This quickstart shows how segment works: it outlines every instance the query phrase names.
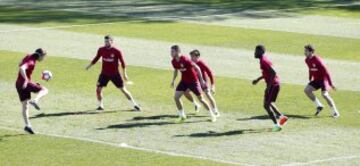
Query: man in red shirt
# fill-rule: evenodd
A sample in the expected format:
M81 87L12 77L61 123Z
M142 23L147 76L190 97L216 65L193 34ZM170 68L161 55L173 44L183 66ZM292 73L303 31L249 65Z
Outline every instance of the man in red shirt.
M90 69L101 57L102 59L102 70L98 80L96 92L98 101L98 106L97 110L101 111L104 110L102 88L107 86L108 82L111 81L118 88L119 88L133 106L135 111L139 111L141 110L140 106L136 103L131 94L124 85L123 80L120 74L119 69L119 63L120 61L123 71L123 75L125 80L129 80L126 71L126 66L124 61L123 56L120 50L113 46L113 38L108 35L104 37L105 42L105 46L99 48L96 56L86 68L86 70Z
M285 124L287 122L288 118L281 113L278 109L275 104L278 94L280 90L280 80L276 72L273 68L272 62L266 57L265 53L266 51L265 46L261 45L257 45L255 49L255 53L254 54L255 58L259 59L260 61L260 67L262 71L262 76L261 76L253 81L253 85L256 85L260 80L264 79L266 83L266 86L264 98L264 107L271 119L275 125L273 129L274 132L281 131L281 126ZM275 115L277 115L280 119L278 123L277 119Z
M335 90L337 90L336 89L332 82L329 71L328 72L327 68L320 57L314 54L315 50L315 48L311 45L306 45L304 48L304 53L306 57L305 62L307 65L309 69L309 83L306 87L304 91L306 95L310 98L310 100L314 102L316 106L316 111L315 115L317 116L322 110L323 106L316 96L312 92L315 91L319 89L321 89L322 93L322 95L327 102L330 107L332 111L332 116L336 118L340 116L340 115L337 109L334 101L329 94L328 90L331 88Z
M22 112L25 123L25 127L24 130L29 133L31 134L35 134L35 133L32 129L31 124L29 118L29 104L35 107L35 109L40 110L40 108L38 104L39 100L48 93L48 90L44 87L37 83L32 82L31 77L37 61L43 61L44 57L45 57L46 53L43 49L39 48L34 53L23 58L19 65L19 69L18 76L16 82L16 87L18 94L20 100L22 104ZM31 97L31 93L38 93L34 100L30 101Z
M198 50L194 50L190 52L191 60L197 65L198 65L202 73L202 76L205 82L205 84L206 85L202 86L202 90L204 91L207 98L210 102L212 108L214 112L215 116L219 117L220 116L215 99L213 95L215 92L215 80L213 74L213 73L204 61L200 59L200 51ZM199 107L199 106L193 98L189 92L191 92L189 90L185 93L185 97L192 102L195 106L195 110L198 111ZM210 87L209 89L208 77L210 81Z
M204 99L201 93L201 86L204 86L205 84L200 68L188 58L186 56L182 55L181 56L181 51L179 46L175 45L171 47L172 64L174 69L174 74L173 79L171 83L171 87L174 87L175 81L179 71L182 73L181 81L179 83L176 89L174 98L179 112L179 122L184 122L182 121L186 120L186 115L184 111L182 102L180 98L181 98L187 90L191 90L198 98L199 100L209 112L211 117L211 121L214 122L216 121L216 116L215 116L213 111L210 107L209 105Z

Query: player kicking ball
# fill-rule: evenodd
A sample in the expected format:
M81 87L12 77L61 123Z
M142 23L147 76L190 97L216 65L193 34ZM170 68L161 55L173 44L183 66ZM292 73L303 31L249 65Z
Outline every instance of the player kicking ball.
M100 75L98 79L96 91L98 102L98 106L97 110L102 111L104 110L103 97L102 93L102 89L107 86L108 82L110 81L124 94L131 104L135 111L141 111L140 107L135 101L131 94L124 85L123 80L120 74L119 69L119 63L120 61L123 72L124 79L128 82L128 77L126 71L126 66L121 51L115 47L113 43L113 38L108 35L104 37L105 46L99 48L97 54L90 64L86 68L86 70L90 69L94 64L96 64L99 59L102 58L102 70Z
M175 45L171 47L172 66L173 64L174 72L173 79L171 83L171 87L174 88L175 81L177 77L179 70L182 74L181 80L176 88L174 99L175 100L179 115L179 122L184 122L187 118L182 104L181 98L187 90L191 90L195 94L199 100L209 112L211 117L211 121L214 122L216 121L216 117L213 111L210 107L208 103L204 99L202 93L201 86L204 86L205 84L200 68L193 62L190 59L183 55L181 55L181 51L179 46Z
M318 99L313 93L315 91L319 89L321 89L322 93L322 95L327 102L330 107L332 111L332 116L335 118L339 117L340 115L337 109L334 101L331 97L328 91L330 87L335 90L336 90L335 86L333 84L331 79L330 74L322 60L319 56L314 54L315 52L315 48L311 45L306 45L304 48L304 53L306 57L305 62L307 65L309 69L309 83L306 87L304 91L307 96L308 96L310 100L314 102L316 106L316 111L315 115L317 116L323 109L324 108L322 104Z
M40 110L40 107L38 103L40 99L48 93L48 90L44 87L37 83L32 82L31 80L31 76L36 65L36 62L39 61L39 62L43 61L46 54L46 53L43 49L39 48L33 54L25 56L22 60L19 65L19 70L17 79L16 83L16 87L19 97L20 100L22 104L22 112L25 123L25 127L24 130L30 134L35 134L35 133L32 128L29 118L29 105L32 105L35 109ZM31 93L37 93L37 95L32 101L31 99Z
M200 69L203 75L202 76L205 82L205 84L206 85L202 86L203 93L204 91L207 98L210 103L211 107L214 112L215 116L218 117L220 116L215 99L213 95L214 93L215 95L215 80L213 74L213 73L211 70L204 61L200 59L200 51L198 50L194 50L190 52L191 59ZM195 101L191 95L189 90L185 92L185 97L193 103L195 107L196 112L198 112L200 107L200 105ZM210 79L210 80L211 85L209 89L208 78Z
M273 66L272 62L266 57L265 53L266 51L265 46L261 45L257 45L255 49L255 51L254 55L256 59L259 59L260 63L260 68L262 71L262 76L252 81L253 85L256 85L260 80L264 79L266 83L266 86L264 98L264 107L271 119L275 125L275 127L271 130L274 132L281 131L281 126L285 125L288 119L288 117L284 116L279 110L276 106L275 103L280 90L280 81L278 76L272 66ZM279 118L279 122L277 121L277 117Z

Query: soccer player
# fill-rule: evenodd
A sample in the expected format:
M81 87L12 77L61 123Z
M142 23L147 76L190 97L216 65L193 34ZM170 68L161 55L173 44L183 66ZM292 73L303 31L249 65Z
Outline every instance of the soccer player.
M205 84L206 85L202 86L202 90L204 91L207 98L210 102L211 106L214 111L215 116L219 117L220 116L215 99L212 94L216 93L215 92L215 80L212 72L205 62L204 61L200 59L200 51L198 50L194 50L190 52L191 60L197 65L198 65L203 75L202 76L205 82ZM195 107L195 110L198 111L199 107L199 106L193 98L189 92L191 91L188 91L190 90L186 91L185 96L189 100L194 103ZM208 78L210 79L210 83L211 85L209 89Z
M269 115L275 126L272 130L273 132L281 131L281 126L285 124L287 122L288 118L282 114L276 106L275 104L278 94L280 90L280 81L278 76L276 72L273 68L273 65L271 61L266 57L265 53L266 51L265 46L261 45L257 45L255 49L255 53L254 54L255 58L259 59L260 61L260 67L262 71L262 76L252 81L253 85L256 85L260 80L264 79L266 83L266 86L263 105L265 109ZM276 116L280 118L279 123L277 120Z
M177 86L174 97L179 114L179 122L185 121L187 117L186 116L181 99L181 98L188 89L192 91L196 95L198 99L204 106L209 112L211 117L211 121L213 122L217 121L213 111L203 97L201 87L205 85L205 82L202 76L203 76L199 67L187 57L183 55L181 55L181 51L179 46L175 45L171 47L172 64L174 69L173 79L171 83L171 86L173 89L179 70L182 74L181 80Z
M106 87L110 79L114 85L121 90L121 91L126 97L130 103L133 107L135 111L141 111L140 107L135 101L131 94L124 85L123 80L120 74L119 69L119 61L121 64L124 78L127 82L128 76L126 72L126 66L121 51L115 47L113 43L113 38L108 35L104 37L105 46L99 48L96 56L86 68L86 70L90 69L101 57L102 59L102 70L100 75L98 79L96 91L98 102L98 106L97 110L102 111L104 110L103 98L102 91L103 87Z
M39 48L32 54L25 56L22 60L19 65L19 69L18 76L16 82L16 87L19 97L20 100L22 104L22 112L25 123L25 127L24 130L30 134L35 134L35 133L32 129L32 127L29 118L29 105L31 105L35 107L35 109L40 110L40 107L38 103L40 99L48 93L48 90L44 87L37 83L32 82L31 77L33 71L35 67L37 61L43 61L46 54L45 50ZM31 99L31 93L37 93L37 95L33 100L29 100Z
M314 102L316 106L316 111L315 115L317 116L323 109L323 105L313 93L315 91L319 89L321 89L322 93L322 95L327 102L330 107L332 111L332 116L335 118L339 117L340 115L337 109L334 101L331 97L328 91L330 87L335 90L336 90L335 86L333 84L331 79L330 74L327 68L320 57L320 56L314 54L315 52L315 48L311 45L306 45L304 48L304 53L306 57L305 61L309 69L309 83L304 90L305 94L310 98L310 100Z

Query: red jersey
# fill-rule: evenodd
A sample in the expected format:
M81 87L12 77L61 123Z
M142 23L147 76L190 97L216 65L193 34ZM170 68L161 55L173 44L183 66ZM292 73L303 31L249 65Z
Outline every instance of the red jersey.
M210 69L204 61L200 60L199 59L196 63L199 67L202 73L203 78L207 83L207 77L205 76L208 76L210 80L212 86L213 84L214 86L214 77L211 70Z
M332 81L329 73L325 65L320 57L316 55L315 55L311 57L307 57L305 60L305 64L306 63L309 69L309 80L312 81L312 80L317 81L325 81L331 85L332 87Z
M271 80L271 74L270 69L271 69L273 65L271 61L264 55L260 58L260 67L262 71L262 75L264 78L266 83L269 84L280 84L280 80L278 76L276 75L272 83Z
M178 69L182 74L181 82L182 81L186 83L193 83L198 82L198 77L195 70L193 66L193 62L188 58L182 55L182 57L181 55L178 62L175 58L172 60L172 64L174 68L174 69Z
M126 66L124 61L123 56L120 50L114 47L107 48L106 46L99 48L96 57L92 60L91 64L95 64L100 58L101 56L102 60L102 69L101 74L108 75L106 76L111 76L119 73L118 66L119 68L119 60L123 68L127 67Z
M29 81L31 80L31 76L35 67L36 63L36 59L32 56L31 55L27 55L27 56L23 58L23 59L19 65L19 67L24 66L22 65L27 65L26 74L26 76ZM16 84L16 86L21 86L23 85L25 80L21 74L19 70L17 79Z

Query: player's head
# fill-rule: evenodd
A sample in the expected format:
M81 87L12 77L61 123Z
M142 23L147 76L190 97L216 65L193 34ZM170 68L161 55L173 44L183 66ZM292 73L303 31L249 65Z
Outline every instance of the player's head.
M113 39L110 35L106 35L104 38L105 46L107 47L111 47L113 43Z
M315 48L310 44L306 45L304 47L304 53L306 57L308 57L312 56L315 52Z
M254 56L256 58L260 58L265 54L266 50L265 46L260 44L261 45L257 45L255 49Z
M180 55L181 51L180 47L178 45L174 45L172 46L171 47L171 54L172 58L174 58Z
M46 55L46 51L44 49L40 48L36 49L34 53L31 55L38 61L42 61Z
M196 50L191 51L190 54L192 61L197 62L199 60L200 56L200 51L195 49Z

